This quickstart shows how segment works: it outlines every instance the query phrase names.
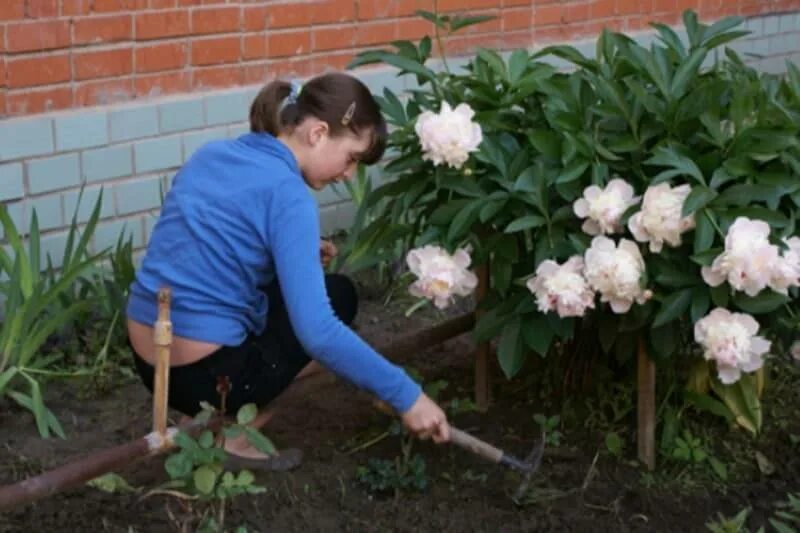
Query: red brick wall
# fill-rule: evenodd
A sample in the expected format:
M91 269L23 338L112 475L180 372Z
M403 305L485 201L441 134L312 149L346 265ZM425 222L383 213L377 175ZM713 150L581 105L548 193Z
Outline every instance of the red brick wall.
M261 82L275 75L307 75L329 68L342 68L357 51L400 38L417 39L431 30L431 25L413 14L416 9L432 9L433 0L0 0L0 116L26 115L51 110L95 105L162 95ZM448 44L448 55L456 55L480 45L507 49L596 35L603 26L625 31L642 30L651 19L677 24L684 8L695 8L708 19L730 14L749 15L800 9L800 0L439 0L439 10L496 15L497 19L471 28Z

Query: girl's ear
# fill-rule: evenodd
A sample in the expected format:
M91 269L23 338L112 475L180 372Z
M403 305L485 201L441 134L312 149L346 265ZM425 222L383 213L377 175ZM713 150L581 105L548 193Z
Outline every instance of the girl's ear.
M315 118L308 131L308 141L311 146L316 146L321 140L329 135L329 128L328 124L324 121Z

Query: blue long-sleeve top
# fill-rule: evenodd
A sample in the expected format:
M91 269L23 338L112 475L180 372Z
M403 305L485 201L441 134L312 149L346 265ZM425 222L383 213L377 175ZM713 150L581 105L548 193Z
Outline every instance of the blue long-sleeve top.
M150 239L148 248L132 285L127 309L128 317L140 323L153 324L157 318L157 289L166 285L172 292L171 322L176 336L229 346L240 345L249 333L262 333L268 319L268 300L260 288L278 278L293 330L309 356L348 381L375 394L402 413L408 410L419 396L420 388L401 368L388 362L334 315L325 287L323 270L319 259L320 235L318 207L300 172L296 159L287 146L269 134L248 134L232 140L213 141L198 149L176 175Z

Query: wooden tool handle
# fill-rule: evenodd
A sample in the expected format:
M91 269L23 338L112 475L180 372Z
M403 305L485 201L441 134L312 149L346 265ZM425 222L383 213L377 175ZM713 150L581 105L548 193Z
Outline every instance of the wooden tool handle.
M450 430L451 442L488 460L496 463L500 462L503 456L503 452L497 448L467 433L450 425Z
M170 311L171 293L168 288L163 288L158 291L158 318L154 326L154 341L156 352L156 361L154 377L153 416L153 430L160 435L165 435L167 422L167 411L169 380L170 349L172 341L172 325L170 319Z

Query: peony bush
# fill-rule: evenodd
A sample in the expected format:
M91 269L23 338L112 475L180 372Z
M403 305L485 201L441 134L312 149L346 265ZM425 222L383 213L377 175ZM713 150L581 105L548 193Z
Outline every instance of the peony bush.
M474 335L478 341L499 337L497 357L507 377L515 376L531 353L552 357L577 334L593 336L605 352L623 364L631 364L639 340L660 365L672 364L687 380L687 399L706 398L696 406L724 413L755 434L760 424L761 371L771 357L798 357L800 246L796 222L800 205L800 70L790 63L785 78L756 73L725 45L747 33L735 29L742 19L730 17L706 26L690 10L684 16L687 38L682 40L671 28L654 23L660 41L647 49L623 34L604 32L598 40L595 60L567 46L552 46L534 54L518 49L506 57L482 48L459 71L431 61L433 39L395 42L393 50L374 50L358 55L352 66L383 61L414 80L418 86L400 97L387 89L379 100L392 129L390 143L394 157L384 170L389 179L367 197L374 217L359 245L380 254L401 245L416 279L410 291L442 308L475 288L474 276L467 276L468 266L488 266L490 285ZM462 19L421 12L436 27L435 41L479 19ZM551 62L556 58L574 65L571 71L558 71Z

